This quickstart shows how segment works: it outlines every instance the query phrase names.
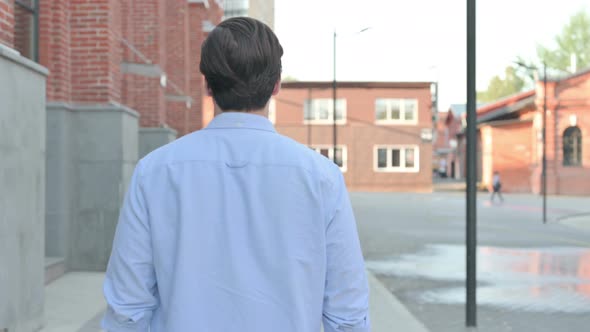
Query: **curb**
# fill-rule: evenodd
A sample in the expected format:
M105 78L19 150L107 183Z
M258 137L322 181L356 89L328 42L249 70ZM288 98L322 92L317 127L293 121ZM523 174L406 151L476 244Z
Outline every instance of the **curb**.
M370 290L370 315L372 328L371 332L389 332L393 331L414 332L428 332L429 330L414 316L407 309L369 270L367 272Z
M585 214L580 214L567 217L568 216L558 219L558 223L569 227L584 231L590 231L590 213L583 213Z

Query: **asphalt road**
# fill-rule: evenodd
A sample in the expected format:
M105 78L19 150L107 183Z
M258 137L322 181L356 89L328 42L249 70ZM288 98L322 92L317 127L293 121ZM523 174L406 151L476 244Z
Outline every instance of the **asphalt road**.
M574 228L556 221L566 216L590 212L590 198L550 197L548 208L549 223L542 224L541 198L530 195L507 195L503 204L490 204L488 195L480 195L478 202L478 331L502 332L507 331L590 331L590 226ZM384 193L352 193L351 197L358 223L360 237L368 268L406 305L408 309L432 331L464 331L465 309L465 201L463 193L406 194Z

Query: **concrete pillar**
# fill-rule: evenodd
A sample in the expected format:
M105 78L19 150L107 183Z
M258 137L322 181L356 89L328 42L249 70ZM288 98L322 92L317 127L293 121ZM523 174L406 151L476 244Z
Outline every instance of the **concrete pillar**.
M42 326L44 295L44 225L45 203L45 89L47 70L39 65L24 58L6 47L0 46L0 247L0 331L6 329L11 332L25 332L36 331Z
M169 128L140 128L139 133L139 157L140 159L156 149L171 142L176 139L178 133L174 130Z

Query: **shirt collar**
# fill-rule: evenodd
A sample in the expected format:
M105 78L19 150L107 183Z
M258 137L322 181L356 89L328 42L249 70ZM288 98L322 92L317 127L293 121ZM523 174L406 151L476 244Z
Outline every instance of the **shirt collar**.
M205 129L250 129L274 132L276 131L272 123L265 117L259 115L246 113L247 112L225 112L216 116Z

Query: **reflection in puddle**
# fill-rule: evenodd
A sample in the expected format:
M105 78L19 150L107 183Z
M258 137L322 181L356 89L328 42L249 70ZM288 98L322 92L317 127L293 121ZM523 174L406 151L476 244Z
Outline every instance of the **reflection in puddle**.
M580 313L590 312L590 250L577 248L560 248L516 249L493 247L478 247L478 254L478 303L510 310L519 310L535 312L557 312ZM404 255L388 261L367 261L367 267L377 274L400 277L418 277L434 280L463 283L465 279L465 246L453 245L433 245L415 254ZM422 301L430 303L463 304L465 300L465 290L463 285L459 287L431 289L422 291L419 296Z

